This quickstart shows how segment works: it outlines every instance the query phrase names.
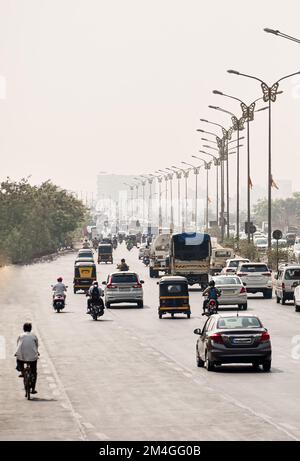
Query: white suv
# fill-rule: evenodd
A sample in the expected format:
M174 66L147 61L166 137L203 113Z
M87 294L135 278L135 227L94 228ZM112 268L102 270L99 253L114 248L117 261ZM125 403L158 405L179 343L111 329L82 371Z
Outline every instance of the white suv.
M272 299L272 280L271 271L265 263L248 262L246 263L240 263L236 273L237 276L241 277L242 281L246 284L247 292L252 293L262 292L265 299Z
M230 275L235 274L238 267L241 263L245 263L250 262L250 260L245 258L236 258L234 259L230 259L226 260L226 264L224 268L222 269L221 274Z
M274 280L275 292L277 304L281 301L282 305L288 300L294 300L294 291L296 283L294 282L300 282L300 265L294 264L295 265L288 264L280 266Z

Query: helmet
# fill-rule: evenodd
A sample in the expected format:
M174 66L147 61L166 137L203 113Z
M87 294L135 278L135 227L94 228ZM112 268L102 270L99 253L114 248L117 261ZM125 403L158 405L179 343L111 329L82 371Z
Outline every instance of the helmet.
M212 280L209 282L209 286L212 287L214 287L215 286L215 282L216 281Z
M93 281L92 285L94 286L98 286L98 282L97 281Z
M125 263L125 259L124 258L120 260L122 261L120 262Z
M62 277L58 277L57 282L62 282L63 280L63 278Z

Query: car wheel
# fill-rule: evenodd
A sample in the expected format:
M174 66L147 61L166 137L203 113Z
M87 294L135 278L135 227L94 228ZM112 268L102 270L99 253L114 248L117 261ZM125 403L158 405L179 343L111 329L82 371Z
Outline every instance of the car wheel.
M189 312L187 315L188 320L189 318L190 320L191 315Z
M276 303L279 304L280 302L280 296L279 298L277 294L276 297Z
M300 306L298 306L295 302L295 310L296 312L300 312Z
M245 310L247 310L247 303L246 303L242 305L242 309Z
M76 294L77 290L75 288L74 290L74 294Z
M266 372L269 372L271 369L271 360L266 360L268 361L264 361L262 365L263 366L263 370Z
M253 364L252 362L252 366L254 370L258 371L259 369L259 364L254 362Z
M144 307L143 302L144 301L138 301L137 305L139 309L140 308L143 308Z
M284 305L285 305L286 301L285 296L284 298L284 294L281 299L281 304Z
M204 361L200 358L198 353L196 348L196 361L197 367L203 368L204 366Z
M162 319L162 314L159 314L159 319Z
M106 308L110 308L111 305L110 302L106 302L105 306L106 304Z
M205 366L208 372L209 371L213 371L214 369L214 363L210 361L209 361L207 352L206 351L205 360Z

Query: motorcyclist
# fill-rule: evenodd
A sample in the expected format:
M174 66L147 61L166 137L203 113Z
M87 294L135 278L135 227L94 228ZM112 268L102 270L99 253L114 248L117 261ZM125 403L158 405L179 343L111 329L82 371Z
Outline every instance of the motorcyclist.
M89 313L92 304L100 306L104 308L104 304L102 298L103 294L104 296L104 291L100 288L99 288L97 280L96 282L95 280L89 289L87 294L88 298L87 303L87 313Z
M59 294L64 296L64 299L66 299L66 295L67 287L63 282L63 278L62 277L58 277L57 279L57 283L53 286L52 291L54 292L53 296L53 300L55 296Z
M217 288L215 286L215 282L216 281L212 280L209 282L209 286L204 290L203 295L203 296L207 296L207 300L206 298L203 302L203 314L205 314L205 311L210 301L211 300L215 300L217 309L218 307L218 298L221 294L221 291Z
M126 263L124 258L122 259L121 260L121 264L120 264L116 267L121 271L127 271L129 270L129 266Z
M85 239L82 246L83 249L89 249L90 247L90 245L87 239Z

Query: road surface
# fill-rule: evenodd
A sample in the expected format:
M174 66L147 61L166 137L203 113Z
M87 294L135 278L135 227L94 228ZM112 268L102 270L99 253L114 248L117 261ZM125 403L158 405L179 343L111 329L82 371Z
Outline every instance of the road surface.
M148 271L137 257L137 248L128 252L123 244L114 252L115 264L124 256L132 270L137 270L144 281L144 309L139 309L135 306L112 306L97 323L85 314L86 297L82 294L72 294L72 283L75 254L71 253L52 261L21 267L0 268L0 440L219 440L300 440L300 395L299 391L300 373L299 361L300 349L292 341L299 342L300 328L300 314L295 313L293 305L277 305L274 299L268 300L250 295L248 311L258 314L271 335L273 350L272 372L253 371L251 366L224 366L212 372L197 368L195 362L195 346L197 338L193 333L194 329L203 325L201 292L193 289L190 294L192 313L191 320L184 317L159 319L157 314L158 300L157 280L149 278ZM25 321L32 321L34 332L39 336L41 356L38 365L38 392L30 402L25 399L21 380L16 372L14 355L17 338ZM69 286L66 309L59 314L52 311L50 286L60 274ZM115 266L102 264L98 269L98 280L102 282Z

